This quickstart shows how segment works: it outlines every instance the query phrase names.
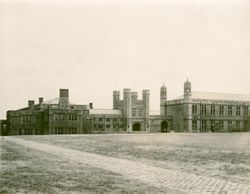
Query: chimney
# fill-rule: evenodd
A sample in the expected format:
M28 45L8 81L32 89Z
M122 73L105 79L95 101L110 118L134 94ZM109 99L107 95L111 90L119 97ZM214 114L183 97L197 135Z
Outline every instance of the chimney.
M69 90L67 89L60 89L59 94L59 107L62 108L68 108L69 102Z
M69 96L69 90L67 89L60 89L60 97L64 97L68 98Z
M39 104L42 104L43 102L43 97L39 97Z
M33 100L28 100L28 107L30 107L34 105L35 103L35 101Z
M89 109L93 109L93 103L89 103Z

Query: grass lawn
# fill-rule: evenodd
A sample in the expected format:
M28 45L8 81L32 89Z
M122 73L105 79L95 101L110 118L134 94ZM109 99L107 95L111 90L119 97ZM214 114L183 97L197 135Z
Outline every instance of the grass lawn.
M175 170L194 173L199 175L203 175L213 177L217 177L235 182L248 183L250 182L250 133L217 133L183 134L172 133L170 134L142 134L108 135L73 135L69 136L65 135L56 136L24 136L19 138L23 138L74 149L113 157L124 158L141 162L147 164Z
M214 177L235 182L249 184L250 180L250 133L246 133L182 134L172 133L174 134L134 134L112 135L61 135L39 136L18 136L20 138L59 146L108 156L132 160L154 166L202 175L203 176ZM100 169L87 166L83 166L49 154L32 150L25 147L4 141L1 141L1 167L0 185L5 185L1 188L0 193L11 193L17 191L25 192L36 191L48 193L76 192L78 191L94 193L99 192L109 193L112 191L119 193L164 193L167 191L156 188L134 181L126 179L120 175Z
M162 189L149 186L146 184L132 180L126 179L120 175L109 171L89 166L84 166L75 162L63 159L59 157L28 148L12 143L4 141L0 141L1 145L0 186L0 194L9 193L52 193L50 194L59 193L134 193L164 193L168 192L171 193L171 190Z

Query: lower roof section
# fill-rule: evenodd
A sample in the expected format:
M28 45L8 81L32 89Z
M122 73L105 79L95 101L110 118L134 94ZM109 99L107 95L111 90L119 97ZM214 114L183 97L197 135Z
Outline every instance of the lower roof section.
M122 114L121 110L111 109L90 109L89 111L90 115L93 114L91 115L95 114L99 114L114 115L122 115Z

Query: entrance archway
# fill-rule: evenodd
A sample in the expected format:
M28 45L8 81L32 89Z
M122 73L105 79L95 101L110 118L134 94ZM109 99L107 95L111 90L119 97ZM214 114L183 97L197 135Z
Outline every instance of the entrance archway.
M161 132L168 132L168 122L166 121L162 121L161 124Z
M141 124L139 123L134 123L133 126L133 131L141 131Z

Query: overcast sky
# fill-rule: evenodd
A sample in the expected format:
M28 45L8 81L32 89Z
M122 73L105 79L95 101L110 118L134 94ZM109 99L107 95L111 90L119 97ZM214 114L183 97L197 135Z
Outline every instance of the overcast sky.
M112 108L112 91L127 88L138 91L140 98L142 89L150 89L150 104L152 110L159 109L159 89L164 81L168 89L168 98L179 96L183 94L183 84L187 77L192 83L192 90L197 91L240 93L250 94L250 10L245 1L223 1L187 0L183 1L157 0L123 0L119 1L105 0L86 1L74 0L63 1L49 0L0 0L0 118L5 118L6 110L14 110L26 106L29 99L37 100L40 95L46 100L57 97L59 88L68 88L70 92L70 101L81 104L87 104L92 101L95 108Z

